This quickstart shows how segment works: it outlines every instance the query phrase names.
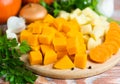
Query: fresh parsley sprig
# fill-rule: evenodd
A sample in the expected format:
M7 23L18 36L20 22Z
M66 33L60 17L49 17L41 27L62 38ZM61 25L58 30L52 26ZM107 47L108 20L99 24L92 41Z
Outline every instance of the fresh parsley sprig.
M60 10L64 10L65 11L70 12L75 9L78 8L83 9L87 7L89 7L95 11L97 12L96 9L98 2L98 0L54 0L54 2L52 4L48 5L48 4L43 1L45 0L40 0L40 4L45 7L48 11L48 13L49 13L55 17L58 16L58 15L60 11Z
M21 42L19 46L18 43L16 40L17 39L7 39L7 36L5 35L1 35L0 38L0 77L4 77L5 79L5 81L9 81L10 83L11 84L23 84L30 83L34 83L35 79L36 81L37 76L30 71L25 68L24 64L25 63L20 60L21 53L22 54L24 54L30 51L30 48L26 41Z

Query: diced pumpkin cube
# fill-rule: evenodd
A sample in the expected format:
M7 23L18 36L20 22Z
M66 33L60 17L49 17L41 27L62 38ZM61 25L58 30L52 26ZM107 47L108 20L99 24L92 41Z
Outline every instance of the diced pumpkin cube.
M57 37L59 38L55 37L53 40L53 44L55 49L55 51L59 52L64 51L66 51L67 43L67 42L65 37Z
M55 34L55 37L65 37L65 33L64 32L60 32L58 30Z
M57 52L57 58L60 59L65 55L67 55L67 51L60 51L62 52Z
M30 35L28 38L28 44L32 46L36 46L39 45L38 36L39 35Z
M81 32L75 31L70 31L66 34L68 38L69 37L76 37L77 35L77 37L82 39L84 42L83 35Z
M71 59L66 55L64 56L54 64L54 68L59 69L70 69L75 67L75 66L71 60Z
M71 31L75 31L79 32L80 31L80 27L76 20L74 19L72 20L71 20L63 24L62 27L63 32L67 33L67 32Z
M49 14L47 14L44 19L43 22L45 22L49 23L53 22L55 18L51 15Z
M41 23L39 22L40 23L36 22L35 22L33 23L29 25L28 24L27 30L33 33L34 34L41 34L43 26L41 21Z
M39 42L43 44L47 44L47 45L51 44L52 40L54 36L53 34L49 35L39 35Z
M53 49L51 45L48 45L42 44L41 47L42 54L45 55L46 52Z
M71 30L71 26L68 21L66 22L62 25L62 31L66 33L70 31Z
M42 34L47 35L51 34L52 33L56 34L54 33L56 33L56 29L54 27L50 26L47 24L43 27L43 29Z
M54 20L52 24L58 31L61 31L62 29L62 25L65 24L66 20L63 18L58 18L54 19Z
M69 23L71 27L72 32L73 31L77 31L80 32L81 30L80 31L80 26L76 20L77 19L73 19L69 21Z
M75 56L74 61L75 66L82 69L86 68L87 62L87 54L83 53L79 52L81 53L77 53Z
M57 55L55 51L54 50L50 50L46 52L44 58L44 63L42 64L46 65L51 64L57 61Z
M77 31L70 31L66 33L66 36L69 37L76 37L77 33L80 33Z
M42 55L40 51L31 51L29 55L29 60L31 65L43 64L42 63Z
M52 27L47 27L49 28L44 28L42 33L43 34L39 35L39 42L43 44L51 44L53 38L54 38L56 30L55 32L55 29Z
M40 45L36 45L34 46L30 46L32 50L37 51L41 50L40 49Z
M77 44L79 43L78 38L72 37L73 38L68 38L67 41L67 51L69 55L73 55L77 53L79 45Z
M32 35L32 33L26 30L23 30L20 34L20 41L26 40L27 41L28 41L28 37Z

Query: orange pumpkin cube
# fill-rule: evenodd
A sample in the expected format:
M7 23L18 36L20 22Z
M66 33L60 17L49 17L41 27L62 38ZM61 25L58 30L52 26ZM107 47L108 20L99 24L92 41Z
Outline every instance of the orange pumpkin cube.
M55 51L59 52L64 51L66 51L67 43L66 38L64 37L55 37L53 40L53 45L55 49Z
M47 14L43 20L43 22L52 23L54 20L55 19L52 15L48 14Z
M57 55L55 51L53 50L49 50L48 52L47 50L44 56L44 59L43 64L46 65L51 64L57 61Z
M55 37L65 37L65 33L64 32L60 32L58 30L55 34Z
M29 55L29 61L31 65L43 64L42 63L42 55L40 51L31 51Z
M76 20L73 19L73 20L68 21L63 24L62 27L62 31L66 33L70 31L74 31L72 32L76 31L79 32L80 31L80 27Z
M54 19L54 20L52 24L58 31L62 31L62 27L64 23L65 25L66 20L63 18L58 18Z
M30 35L28 38L28 44L32 46L36 46L39 45L38 36L39 35Z
M20 34L20 41L26 40L28 43L28 37L32 35L32 33L26 30L23 30Z
M34 34L41 34L42 30L43 27L42 22L37 22L37 21L33 23L32 22L29 26L28 24L27 30Z
M49 27L47 28L43 28L43 31L41 35L39 35L39 42L43 44L51 44L52 40L55 35L55 31L56 32L54 28L53 27Z
M57 59L61 59L64 55L67 55L67 51L60 51L62 52L57 52Z
M68 23L70 24L70 27L72 31L76 31L80 32L81 30L80 31L80 26L76 20L77 19L72 19L74 20L70 20Z
M79 43L78 38L72 37L73 38L68 38L67 41L67 51L69 55L73 55L76 54L79 48L77 47L79 47Z
M71 59L66 55L64 56L54 64L54 68L59 69L70 69L75 67L75 66L71 60Z
M86 68L87 64L87 54L86 53L82 53L80 52L76 54L74 58L74 65L79 68L83 69Z
M48 45L42 44L41 47L42 54L45 55L46 52L53 49L51 45Z

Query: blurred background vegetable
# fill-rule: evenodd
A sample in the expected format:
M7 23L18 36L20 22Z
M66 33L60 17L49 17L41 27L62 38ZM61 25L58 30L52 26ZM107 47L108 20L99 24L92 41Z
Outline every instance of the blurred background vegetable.
M23 17L26 21L28 23L30 23L36 20L42 19L46 16L47 12L47 11L44 7L39 4L35 3L28 3L30 4L25 4L27 5L23 6L23 8L21 8L19 15L19 16Z
M114 11L114 0L98 0L97 10L102 14L107 17L111 17L113 15Z
M18 15L17 14L21 6L21 2L23 1L19 0L0 0L0 24L1 24L5 23L10 16Z
M75 9L78 8L83 9L87 7L89 7L96 11L96 7L98 2L98 0L54 0L54 2L53 3L49 5L43 0L39 3L42 5L47 9L49 13L56 17L59 13L61 11L59 10L64 10L68 12L70 12Z

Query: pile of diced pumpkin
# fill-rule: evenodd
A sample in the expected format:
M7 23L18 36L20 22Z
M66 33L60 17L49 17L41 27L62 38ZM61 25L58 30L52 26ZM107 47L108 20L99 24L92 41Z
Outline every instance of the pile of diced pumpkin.
M27 28L20 33L20 41L26 40L30 46L31 47L31 51L30 51L28 56L30 65L43 65L53 64L53 68L60 69L70 69L75 67L83 69L86 68L87 62L86 46L84 42L83 36L80 30L80 26L75 19L71 20L68 21L62 18L55 18L49 14L42 20L36 21L35 22L28 25Z

